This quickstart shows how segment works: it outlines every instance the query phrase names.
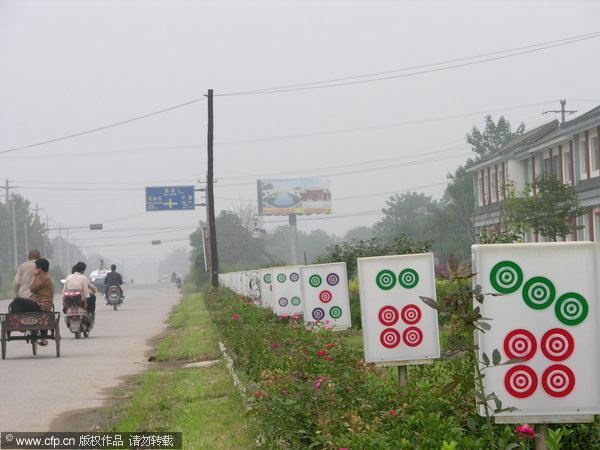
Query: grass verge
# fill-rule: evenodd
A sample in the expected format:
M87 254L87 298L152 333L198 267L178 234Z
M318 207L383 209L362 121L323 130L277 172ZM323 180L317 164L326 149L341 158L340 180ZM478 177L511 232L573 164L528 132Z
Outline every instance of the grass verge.
M129 399L117 412L118 421L112 424L107 431L124 432L165 431L183 432L183 449L214 448L247 448L254 447L256 433L245 417L246 408L223 363L201 368L182 368L184 362L212 360L219 359L218 334L211 322L202 295L197 293L185 295L181 303L174 310L169 321L169 336L161 341L152 359L166 363L136 378L130 386Z

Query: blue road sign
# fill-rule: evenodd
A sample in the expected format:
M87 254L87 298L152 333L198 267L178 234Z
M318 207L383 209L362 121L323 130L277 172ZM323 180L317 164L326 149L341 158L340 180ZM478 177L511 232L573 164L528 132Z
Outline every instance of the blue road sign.
M195 209L194 186L162 186L160 187L146 187L146 211L182 210L191 210Z

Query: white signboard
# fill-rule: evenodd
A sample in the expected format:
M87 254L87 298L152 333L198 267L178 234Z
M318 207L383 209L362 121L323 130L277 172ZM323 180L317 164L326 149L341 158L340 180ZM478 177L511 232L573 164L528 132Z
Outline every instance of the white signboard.
M351 324L348 288L346 264L342 263L300 266L304 319L306 323L329 320L333 329L342 330L349 328Z
M285 267L278 267L272 268L273 305L273 312L278 315L302 313L301 288L299 269L297 266L287 266Z
M403 362L439 358L440 353L438 332L437 311L421 302L419 295L436 299L434 264L432 253L425 254L390 256L358 259L358 268L365 362Z
M590 242L551 243L475 245L472 249L475 276L474 283L481 285L483 293L496 292L503 296L486 296L481 306L481 314L492 319L491 330L478 335L480 350L490 357L495 348L502 354L502 361L519 358L525 361L509 365L493 367L485 370L484 387L487 394L494 391L505 407L516 407L517 411L501 413L497 416L582 415L600 413L600 357L599 336L600 310L598 302L600 269L598 244Z
M260 296L263 308L273 309L272 302L273 297L272 286L272 273L271 269L259 269L260 281Z

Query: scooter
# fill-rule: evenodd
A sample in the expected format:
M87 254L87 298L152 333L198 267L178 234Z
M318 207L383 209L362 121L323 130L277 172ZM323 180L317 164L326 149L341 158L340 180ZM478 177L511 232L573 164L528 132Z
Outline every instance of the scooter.
M88 313L84 307L84 303L82 299L82 294L80 290L74 289L68 289L63 296L63 310L65 322L70 331L74 333L76 339L80 339L82 335L87 338L94 324L94 317Z
M123 297L120 290L118 286L109 286L106 294L105 295L106 300L108 305L112 305L114 310L116 311L118 306L123 303Z

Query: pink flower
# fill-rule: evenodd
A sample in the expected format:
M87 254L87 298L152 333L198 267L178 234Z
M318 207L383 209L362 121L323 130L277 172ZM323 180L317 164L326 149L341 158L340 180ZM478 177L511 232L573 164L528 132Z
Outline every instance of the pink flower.
M234 313L233 318L234 320L238 320L239 319L239 315L235 314Z
M325 325L324 328L326 329L330 329L333 328L329 325Z
M396 416L396 414L397 414L395 410L392 409L388 411L388 413L389 415Z
M444 297L443 299L442 297L442 301L446 302L450 302L454 299L448 297Z
M270 346L275 349L276 348L280 347L280 344L275 343Z
M251 301L248 302L249 305L253 305L253 302Z
M351 387L347 387L346 389L347 391L351 391L354 389Z
M296 329L300 327L297 326L293 326L292 328Z
M279 333L279 329L275 329L275 331L274 329L275 333Z
M321 350L316 353L320 356L326 356L327 354L327 352L323 350Z
M256 392L255 394L254 392L254 396L257 398L261 397L262 396L262 392Z
M325 320L326 325L327 324L331 323L331 321L329 320Z
M315 385L316 390L317 389L320 389L321 385L320 381L319 383L318 381Z
M326 356L323 358L330 361L334 359L331 357Z
M307 332L308 331L311 331L313 329L310 327L306 327Z
M327 347L329 348L331 348L335 345L333 344L328 344Z
M286 318L284 317L289 317L289 314L283 314L282 318L283 317Z
M518 432L520 437L526 437L529 439L534 439L535 435L535 430L532 428L526 423L521 426L516 426L515 431Z

